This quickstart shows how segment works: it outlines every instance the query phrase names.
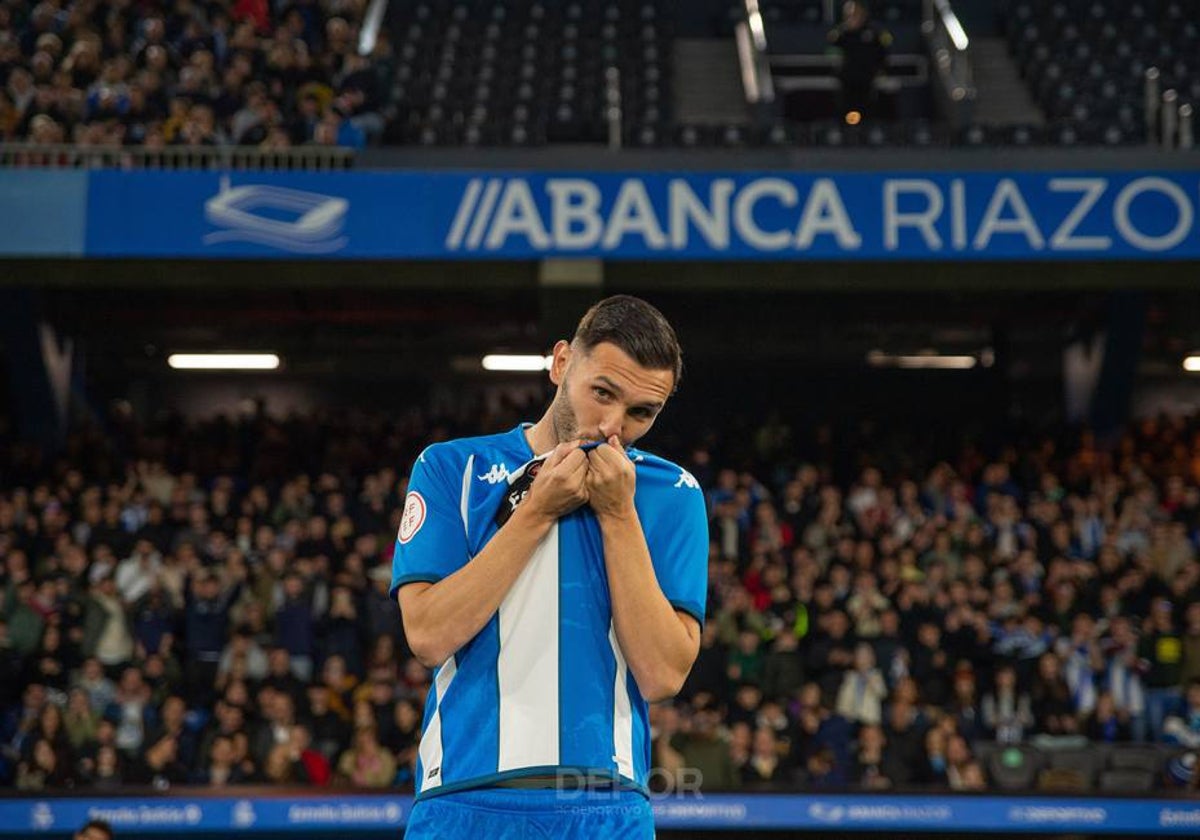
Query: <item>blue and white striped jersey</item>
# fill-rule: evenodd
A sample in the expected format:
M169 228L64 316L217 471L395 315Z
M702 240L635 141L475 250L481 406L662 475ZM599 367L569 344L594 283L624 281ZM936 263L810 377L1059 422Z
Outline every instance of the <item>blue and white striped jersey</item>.
M612 779L645 792L651 757L647 705L626 665L615 634L599 523L586 505L558 521L538 548L487 626L435 671L426 705L417 771L417 798L483 786L507 779L567 771ZM440 581L470 561L498 531L494 518L513 480L533 458L521 425L506 433L435 444L425 450L414 464L394 555L392 593L409 581ZM703 622L707 584L708 531L704 496L692 475L662 458L630 448L637 475L635 502L659 585L670 603Z

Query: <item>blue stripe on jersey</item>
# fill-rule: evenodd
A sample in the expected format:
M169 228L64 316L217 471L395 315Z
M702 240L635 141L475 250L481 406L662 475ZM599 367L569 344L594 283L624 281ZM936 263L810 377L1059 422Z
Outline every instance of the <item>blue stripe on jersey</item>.
M608 616L611 612L606 569L594 559L603 555L596 530L589 528L582 514L574 513L560 521L560 599L564 608L560 613L560 761L568 765L595 764L599 758L610 761L612 753L612 718L615 663L607 637L596 632L594 615Z
M444 783L450 784L477 776L482 767L493 773L497 766L499 730L499 695L496 670L499 646L499 618L494 616L480 633L460 651L458 658L464 665L462 675L470 678L456 686L457 690L450 691L442 707L443 722L442 737L446 757Z

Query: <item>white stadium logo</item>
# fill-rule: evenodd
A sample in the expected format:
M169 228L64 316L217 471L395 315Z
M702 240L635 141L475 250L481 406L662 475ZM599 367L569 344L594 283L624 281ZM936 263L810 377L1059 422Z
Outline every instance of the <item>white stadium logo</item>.
M820 802L815 802L808 807L808 815L813 819L820 822L834 824L842 822L846 816L846 808L841 805L833 805Z
M49 804L45 802L37 802L32 806L31 813L31 825L36 830L47 830L53 827L55 821L53 812Z
M263 185L248 185L231 187L228 175L221 177L219 193L205 202L205 217L211 224L225 229L204 236L204 244L211 245L229 242L250 242L294 253L311 254L333 253L342 249L348 242L347 237L341 235L349 205L347 199L299 190Z
M254 825L257 819L257 816L252 802L245 800L240 800L234 805L232 816L233 822L235 826L244 828Z

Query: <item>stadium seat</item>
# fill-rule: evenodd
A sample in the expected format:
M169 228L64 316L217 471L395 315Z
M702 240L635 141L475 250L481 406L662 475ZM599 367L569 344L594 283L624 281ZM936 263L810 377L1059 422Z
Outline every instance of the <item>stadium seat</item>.
M1041 754L1036 750L1029 747L1010 745L993 753L989 758L987 768L989 777L997 788L1004 791L1018 791L1032 789L1043 762Z
M1145 769L1132 768L1110 769L1101 773L1099 781L1099 787L1102 792L1111 793L1140 793L1150 791L1154 786L1156 776Z
M1166 757L1163 752L1152 746L1119 746L1113 748L1109 755L1108 762L1108 767L1113 770L1120 770L1133 769L1145 771L1155 776L1161 772Z
M1047 751L1049 765L1038 782L1041 789L1052 789L1046 783L1045 773L1050 772L1058 774L1053 789L1091 790L1095 785L1098 773L1104 765L1105 756L1102 750L1094 746L1084 748Z
M1200 10L1195 2L1144 2L1120 3L1096 2L1012 3L1003 14L1011 52L1033 96L1053 125L1044 138L1060 145L1121 145L1145 141L1145 125L1136 125L1125 110L1132 106L1141 122L1144 73L1152 66L1161 72L1161 89L1176 88L1183 101L1200 101Z

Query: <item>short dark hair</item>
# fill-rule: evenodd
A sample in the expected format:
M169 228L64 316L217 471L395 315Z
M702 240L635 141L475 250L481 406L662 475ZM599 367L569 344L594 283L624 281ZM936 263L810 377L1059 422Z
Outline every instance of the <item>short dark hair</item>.
M616 295L604 299L593 305L580 320L572 342L587 352L603 342L611 343L626 353L641 366L656 370L670 370L674 377L672 391L677 390L682 374L682 352L674 329L659 310L642 299L628 295Z
M115 837L115 833L110 824L106 821L97 819L93 819L84 824L77 833L77 836L90 829L96 829L102 831L111 840Z

